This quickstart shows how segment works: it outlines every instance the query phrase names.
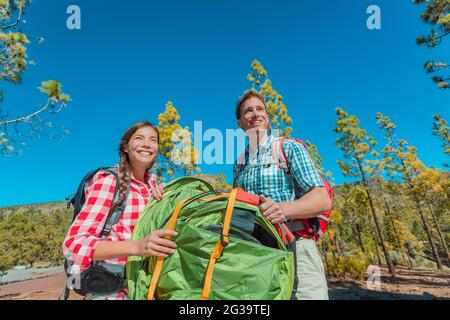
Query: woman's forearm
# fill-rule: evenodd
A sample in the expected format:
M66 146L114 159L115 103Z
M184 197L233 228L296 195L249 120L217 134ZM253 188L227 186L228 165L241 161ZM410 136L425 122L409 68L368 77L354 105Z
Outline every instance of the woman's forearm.
M282 208L283 214L287 219L303 219L312 218L330 210L332 206L328 193L325 188L321 187L316 187L299 199L293 201L280 203Z
M136 255L137 253L137 241L133 240L121 241L105 241L100 242L96 248L94 253L93 260L98 261L114 259Z
M132 256L139 256L143 257L158 256L165 257L174 253L177 247L176 243L169 239L178 235L176 231L163 229L154 231L146 237L140 240L112 241L101 241L97 246L94 253L93 258L94 261L100 261Z

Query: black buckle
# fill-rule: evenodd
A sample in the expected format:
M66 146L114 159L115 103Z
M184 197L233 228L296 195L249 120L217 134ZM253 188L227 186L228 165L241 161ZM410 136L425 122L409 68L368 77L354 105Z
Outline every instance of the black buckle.
M70 196L69 196L65 198L66 202L66 208L69 209L70 209L71 204L72 202L70 198Z

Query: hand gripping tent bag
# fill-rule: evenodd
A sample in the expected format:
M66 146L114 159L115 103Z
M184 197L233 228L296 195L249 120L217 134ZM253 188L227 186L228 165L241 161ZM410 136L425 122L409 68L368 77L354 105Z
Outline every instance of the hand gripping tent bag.
M157 257L129 257L127 263L127 274L130 299L141 300L167 300L171 299L180 300L256 300L291 299L294 282L294 256L288 250L272 224L258 210L258 197L245 192L237 188L228 193L224 193L214 190L212 186L205 181L192 177L185 177L173 181L166 186L164 196L159 202L151 200L142 214L133 232L132 239L139 240L147 236L152 232L159 229L170 229L178 232L178 236L172 239L177 243L177 251L167 258Z

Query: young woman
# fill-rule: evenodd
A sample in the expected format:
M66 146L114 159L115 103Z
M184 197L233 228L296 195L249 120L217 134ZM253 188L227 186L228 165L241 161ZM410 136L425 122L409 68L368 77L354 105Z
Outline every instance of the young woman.
M135 225L142 211L152 196L158 200L163 196L164 186L156 184L156 175L149 172L156 159L158 151L159 133L156 127L146 121L136 123L126 130L120 142L119 149L118 182L113 174L108 174L102 171L97 172L85 192L86 198L84 206L70 228L63 244L63 251L66 258L74 263L70 274L79 274L91 266L94 261L103 261L114 264L125 265L128 256L167 256L173 253L177 246L174 242L164 239L165 235L177 235L176 231L160 230L154 232L144 239L137 241L130 240ZM112 228L107 240L101 240L100 234L104 226L108 213L111 209L121 205L125 200L125 208L118 221ZM109 295L87 294L84 299L110 299L123 300L127 299L127 290L125 289L119 292ZM117 201L113 204L114 192L117 185L119 189L119 196Z

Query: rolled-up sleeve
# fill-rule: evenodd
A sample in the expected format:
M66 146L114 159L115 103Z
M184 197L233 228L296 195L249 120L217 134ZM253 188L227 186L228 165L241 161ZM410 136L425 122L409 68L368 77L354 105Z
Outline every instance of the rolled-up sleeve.
M73 262L73 266L69 272L75 274L82 272L90 266L92 262L95 250L101 240L101 232L104 226L109 210L112 205L116 183L116 179L114 175L105 173L100 170L93 178L85 192L86 198L84 205L72 224L63 243L63 251L65 258Z
M292 140L284 140L283 145L290 169L290 173L297 185L301 190L303 195L308 192L313 188L316 187L323 187L325 186L321 176L319 172L311 158L308 152L304 146L297 142Z

